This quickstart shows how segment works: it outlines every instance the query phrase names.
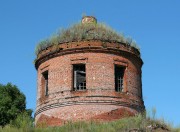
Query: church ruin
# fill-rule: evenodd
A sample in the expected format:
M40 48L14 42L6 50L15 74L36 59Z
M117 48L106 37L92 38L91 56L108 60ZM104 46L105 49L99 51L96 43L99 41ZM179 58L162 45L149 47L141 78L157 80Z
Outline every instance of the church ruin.
M78 121L82 120L87 121L93 120L104 121L110 121L119 119L125 116L132 116L145 110L142 94L141 68L143 64L138 48L134 47L132 40L128 40L118 35L108 28L98 25L96 18L91 16L84 16L80 24L63 32L62 36L57 36L49 41L40 44L40 49L37 53L37 58L35 61L35 68L36 66L38 76L37 81L37 103L35 115L35 124L45 123L49 126L53 126L62 125L69 121Z

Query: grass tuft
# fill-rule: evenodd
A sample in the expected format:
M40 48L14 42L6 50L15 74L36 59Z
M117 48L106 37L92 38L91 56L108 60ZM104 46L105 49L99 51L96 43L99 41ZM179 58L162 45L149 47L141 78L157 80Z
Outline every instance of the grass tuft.
M98 40L112 42L121 42L131 46L139 50L139 48L134 40L131 39L133 38L127 37L127 38L122 34L115 31L110 27L102 23L92 24L85 24L77 23L79 24L74 24L74 25L66 29L62 29L57 33L48 39L46 39L38 43L35 50L36 55L38 55L41 51L46 49L48 47L53 45L57 45L61 43L72 42L76 42L86 40Z
M174 128L172 124L169 124L164 121L164 118L163 120L157 119L155 117L156 111L154 110L151 117L145 113L146 114L139 114L133 117L128 117L114 121L110 122L99 122L91 121L87 122L83 121L75 122L69 122L63 126L57 127L50 127L34 128L32 124L33 124L31 119L27 118L25 114L17 118L13 124L7 125L6 126L2 128L0 126L0 132L53 132L102 132L129 132L133 131L144 132L152 132L150 131L157 132L180 132L180 127Z

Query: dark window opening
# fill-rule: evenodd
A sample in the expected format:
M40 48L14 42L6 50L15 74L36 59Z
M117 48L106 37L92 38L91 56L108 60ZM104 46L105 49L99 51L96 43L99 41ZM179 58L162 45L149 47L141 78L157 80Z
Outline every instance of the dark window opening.
M43 81L44 79L43 84L44 82L43 86L45 91L45 96L49 95L48 94L48 71L47 71L43 72L42 76L43 74Z
M125 68L120 66L115 65L115 91L120 92L124 91L123 90L124 76L124 72Z
M86 78L85 65L83 64L76 64L78 65L73 65L73 70L74 78L74 82L73 86L75 91L84 90L86 89Z

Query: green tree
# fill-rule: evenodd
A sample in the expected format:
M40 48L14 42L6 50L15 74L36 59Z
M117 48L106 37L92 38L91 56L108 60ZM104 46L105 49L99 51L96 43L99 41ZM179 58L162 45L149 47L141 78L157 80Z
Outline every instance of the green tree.
M0 84L0 126L5 126L5 125L10 123L11 120L15 120L17 116L25 112L27 112L31 118L32 110L28 109L26 109L26 99L25 95L21 92L20 91L17 86L13 85L10 83L6 84L8 85L4 85Z

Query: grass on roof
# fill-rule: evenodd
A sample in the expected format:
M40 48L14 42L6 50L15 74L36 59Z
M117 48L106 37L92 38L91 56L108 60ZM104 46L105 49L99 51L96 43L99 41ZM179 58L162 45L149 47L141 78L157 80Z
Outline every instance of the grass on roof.
M51 37L40 42L38 44L36 47L35 52L37 56L41 51L46 49L47 47L60 44L60 43L81 41L90 40L98 40L112 42L118 42L125 43L139 50L139 48L136 43L137 42L133 41L129 36L128 38L124 37L124 35L120 33L118 33L108 26L102 23L92 24L85 24L77 23L79 24L74 24L74 25L66 29L62 29L57 33Z

